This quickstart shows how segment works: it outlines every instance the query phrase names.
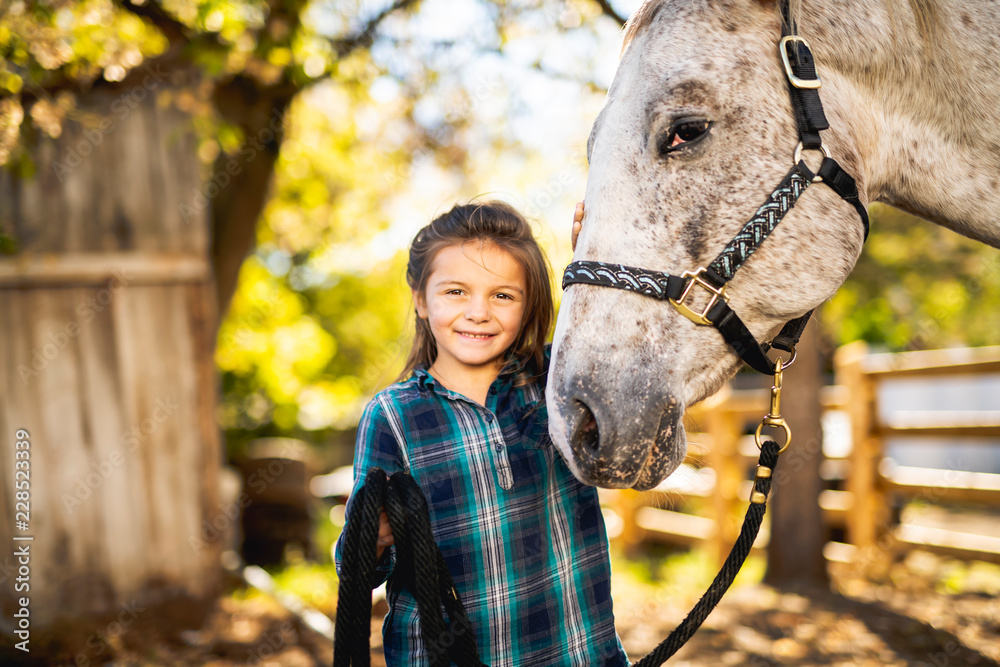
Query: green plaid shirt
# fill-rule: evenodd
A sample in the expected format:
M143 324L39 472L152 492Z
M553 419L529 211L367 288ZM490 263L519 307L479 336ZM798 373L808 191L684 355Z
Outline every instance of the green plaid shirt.
M385 389L368 404L359 426L354 465L355 484L363 483L367 471L376 465L390 474L402 470L413 476L428 499L432 529L467 611L483 663L493 667L622 666L629 664L614 628L607 538L596 489L577 481L549 440L543 395L544 379L516 388L511 373L502 374L491 384L485 407L447 389L421 368L408 380ZM428 651L420 636L416 606L412 594L394 581L395 552L391 546L383 556L389 611L382 626L387 666L429 665ZM342 558L339 540L335 550L338 568Z

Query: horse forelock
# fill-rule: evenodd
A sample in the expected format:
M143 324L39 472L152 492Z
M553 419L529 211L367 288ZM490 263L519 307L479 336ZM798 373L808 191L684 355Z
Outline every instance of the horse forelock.
M652 24L657 14L668 0L646 0L634 14L630 17L625 26L622 50L626 48L637 36L643 30ZM790 15L795 22L800 17L803 0L789 0ZM780 11L776 2L761 2L762 5L770 4L774 7L774 11L780 16ZM930 0L911 0L915 2L926 2ZM705 6L710 6L706 1Z
M943 30L936 0L905 0L912 12L919 36L928 49L927 56L932 56L946 46L947 31ZM631 16L624 27L623 50L633 41L640 32L652 24L658 12L668 0L645 0L638 10ZM789 0L789 15L794 24L799 24L806 0ZM885 0L886 7L895 22L898 18L897 5L904 0ZM780 15L779 3L760 0L762 5L772 5L776 13Z

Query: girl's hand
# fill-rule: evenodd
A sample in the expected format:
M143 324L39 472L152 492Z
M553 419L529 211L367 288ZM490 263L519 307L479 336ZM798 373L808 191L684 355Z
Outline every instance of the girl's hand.
M379 533L376 546L377 550L376 561L380 560L385 548L393 544L394 540L386 512L381 510L380 517Z
M582 223L584 215L584 202L578 202L575 207L573 221L571 242L572 248L575 251L579 234L582 229Z

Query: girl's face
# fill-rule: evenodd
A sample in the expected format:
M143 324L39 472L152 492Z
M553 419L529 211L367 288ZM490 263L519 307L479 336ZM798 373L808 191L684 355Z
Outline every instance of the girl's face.
M445 247L438 252L432 262L430 274L423 292L414 292L414 299L419 317L427 318L437 346L437 357L433 366L447 377L454 377L461 373L480 369L489 364L497 364L520 333L525 301L525 280L523 268L507 251L488 243L472 242Z

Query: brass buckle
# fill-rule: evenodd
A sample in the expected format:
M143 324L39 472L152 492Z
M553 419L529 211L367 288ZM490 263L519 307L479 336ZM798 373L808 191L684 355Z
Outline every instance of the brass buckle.
M707 268L700 268L695 271L687 271L680 275L682 279L688 280L684 290L679 299L669 299L670 303L683 315L696 324L704 326L713 326L712 322L705 317L720 298L728 304L728 297L725 291L725 285L717 287L701 276L707 272ZM711 295L709 302L700 313L694 310L684 302L696 284L707 290Z
M789 41L798 41L805 45L811 52L811 48L807 41L801 37L796 35L791 35L782 38L779 43L779 50L786 75L793 86L800 89L818 89L823 85L817 72L816 79L810 80L801 79L794 74L788 55L786 46Z

